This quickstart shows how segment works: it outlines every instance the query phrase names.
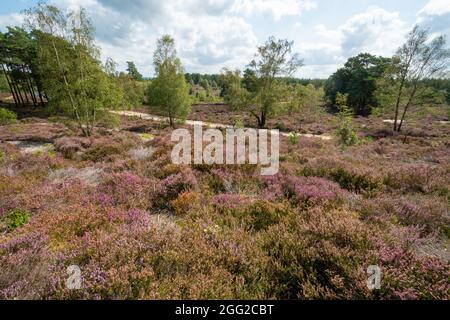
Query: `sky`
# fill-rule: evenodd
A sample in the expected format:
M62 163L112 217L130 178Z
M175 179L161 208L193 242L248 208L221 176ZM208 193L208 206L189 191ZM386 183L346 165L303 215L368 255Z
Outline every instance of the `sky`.
M157 39L166 33L175 38L178 53L187 72L218 73L223 67L244 69L254 56L257 46L263 44L269 36L294 41L294 49L304 60L304 65L295 76L303 78L326 78L343 65L348 58L362 52L391 57L404 41L407 33L417 23L428 29L434 35L445 34L450 42L450 0L163 0L47 0L65 11L81 6L87 9L95 26L97 44L101 47L103 60L109 57L119 63L119 70L126 69L126 61L134 61L140 72L147 76L153 76L152 58ZM24 22L21 11L36 4L38 0L0 0L0 31L9 25L20 25Z

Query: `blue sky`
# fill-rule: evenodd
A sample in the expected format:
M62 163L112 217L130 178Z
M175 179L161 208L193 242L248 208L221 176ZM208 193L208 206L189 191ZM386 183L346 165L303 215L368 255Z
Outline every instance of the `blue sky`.
M434 34L446 34L450 39L450 0L243 0L78 0L47 0L65 10L81 6L87 8L95 25L97 42L101 46L103 58L110 57L119 63L119 69L124 69L127 61L133 59L142 73L149 75L153 74L152 57L156 39L167 32L176 39L179 54L188 72L219 72L223 67L242 68L251 60L257 45L263 43L270 35L295 41L295 49L304 59L305 65L296 76L303 77L327 77L345 62L347 58L361 52L390 56L403 41L406 34L416 22L426 27ZM38 0L1 0L0 11L0 29L8 25L20 25L22 21L20 11L35 4Z

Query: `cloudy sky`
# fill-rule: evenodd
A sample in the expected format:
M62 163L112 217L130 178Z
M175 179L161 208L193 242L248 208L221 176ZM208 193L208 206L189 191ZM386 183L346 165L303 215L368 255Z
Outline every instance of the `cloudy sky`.
M270 35L295 41L295 48L304 59L305 65L296 76L304 78L323 78L328 76L344 63L347 58L360 52L390 56L403 41L406 34L415 23L423 24L434 34L446 34L450 41L450 0L174 0L47 0L64 9L81 6L88 10L95 25L97 42L101 46L103 57L112 57L123 70L128 60L134 61L142 73L149 77L153 74L152 55L157 37L169 33L176 39L178 51L187 72L218 73L223 67L242 68L252 59L257 45L263 43ZM0 0L0 30L7 25L22 25L21 10L34 5L38 0Z

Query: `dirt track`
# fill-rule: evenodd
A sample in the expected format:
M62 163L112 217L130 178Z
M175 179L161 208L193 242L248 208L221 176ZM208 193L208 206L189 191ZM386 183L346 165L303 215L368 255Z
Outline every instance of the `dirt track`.
M138 117L146 120L161 121L168 121L168 118L149 114L140 112L130 111L111 111L111 113L123 116ZM220 128L218 129L235 128L231 125L224 124L207 122L191 120L186 120L185 123L191 126L197 125L204 126L211 128ZM326 135L301 134L300 134L300 136L305 137L312 138L316 138L324 140L330 140L334 139L330 136ZM290 136L293 132L283 132L279 134L286 137ZM268 130L271 132L279 132L274 130ZM249 129L248 127L243 129Z

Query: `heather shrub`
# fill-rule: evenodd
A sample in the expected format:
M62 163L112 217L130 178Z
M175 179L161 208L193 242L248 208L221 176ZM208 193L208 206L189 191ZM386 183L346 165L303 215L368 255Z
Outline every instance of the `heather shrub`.
M267 228L280 222L281 218L289 213L289 210L287 206L283 204L272 203L268 201L264 200L260 200L253 203L248 207L243 210L243 214L244 220L253 229L258 232L259 231L267 229Z
M43 178L50 170L55 170L59 169L64 166L64 160L59 157L55 157L46 153L47 154L33 154L33 155L22 153L16 153L18 154L11 155L9 161L8 165L10 171L14 172L15 175L23 175L28 177L32 176L41 177Z
M262 238L262 244L269 257L268 265L266 270L268 279L270 280L269 293L279 299L363 299L371 297L371 292L367 289L365 269L375 261L375 256L372 252L369 239L370 231L357 217L354 213L334 210L326 211L319 208L315 208L301 215L290 215L282 222L269 228Z
M15 209L5 213L4 215L0 217L1 224L2 228L0 229L3 229L9 232L21 227L28 223L31 217L30 213L24 210L20 209Z
M364 219L375 222L380 222L384 223L389 222L405 226L416 226L421 228L421 236L427 236L433 235L441 233L445 235L448 226L450 222L450 218L448 215L449 205L437 197L430 198L422 197L384 196L363 203L357 210L361 212Z
M111 156L118 154L121 152L121 148L117 145L98 144L85 152L82 157L83 160L87 160L95 162L100 162L105 160Z
M48 250L48 238L37 232L25 235L21 235L0 244L0 263L1 267L0 278L0 299L6 299L10 300L17 299L42 299L50 296L55 291L55 279L51 273L51 266L54 259Z
M249 194L258 192L258 181L259 177L258 168L251 165L243 165L241 166L231 166L233 167L215 166L211 167L207 176L208 187L215 193L245 193Z
M122 206L129 209L134 208L146 209L150 206L149 201L149 190L150 184L148 180L135 175L129 172L125 172L121 173L114 173L105 177L102 183L98 186L97 191L101 197L108 196L114 206Z
M400 299L404 300L417 299L442 299L446 300L450 298L450 284L448 280L450 276L450 268L448 262L443 261L434 257L424 256L418 256L411 248L408 241L404 242L395 235L383 241L379 239L375 239L379 253L379 261L383 274L381 291L377 294L384 299Z
M273 203L266 200L252 198L247 196L232 194L220 194L213 197L212 200L213 205L219 214L218 219L222 225L235 226L245 225L247 230L253 230L257 232L267 229L270 226L279 222L282 217L289 213L289 209L286 204Z
M164 179L160 181L154 186L154 190L152 195L151 195L153 206L160 209L172 209L170 202L178 197L178 195L184 192L192 190L197 187L197 180L193 174L190 170L186 170L176 174L171 175Z
M55 150L62 153L65 158L70 159L74 159L77 154L82 152L85 149L90 147L91 142L88 138L78 137L63 137L58 139L54 141Z
M201 196L199 193L192 191L188 191L179 195L176 199L171 202L171 205L176 215L181 216L186 214L192 211L200 208L201 202Z
M243 207L247 206L253 202L252 198L247 196L236 194L219 194L212 197L212 204L218 209L220 213L226 214L232 211L238 210Z
M274 201L285 199L289 200L295 205L303 207L321 204L341 203L345 195L344 191L336 183L322 178L314 177L299 177L288 175L279 174L275 176L262 178L262 186L264 198Z
M332 180L338 183L343 188L351 192L360 193L370 196L374 195L381 189L383 182L381 175L373 174L369 172L364 172L359 173L357 170L350 168L345 163L332 161L327 161L327 159L320 159L311 164L307 164L301 171L300 173L305 176L311 176L324 177Z
M448 173L440 168L423 165L407 165L401 167L389 170L385 178L384 183L391 188L400 189L404 192L413 192L430 193L437 192L444 195L447 193L444 189L448 189L448 182L450 178Z
M17 119L17 115L13 112L9 110L4 108L0 108L0 125L6 125L10 124L15 123Z
M92 143L90 147L86 150L82 156L82 160L89 160L95 162L99 162L109 160L113 160L114 156L128 150L141 144L140 138L131 133L120 132L112 136L104 136L92 138Z

